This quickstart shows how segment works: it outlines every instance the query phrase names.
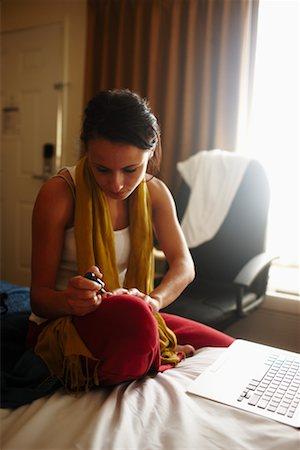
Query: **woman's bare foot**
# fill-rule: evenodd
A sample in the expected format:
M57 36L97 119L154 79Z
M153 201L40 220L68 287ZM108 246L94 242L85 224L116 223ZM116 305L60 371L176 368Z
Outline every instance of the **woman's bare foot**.
M175 348L175 352L178 353L182 353L186 356L184 357L189 357L193 356L195 352L195 348L191 345L189 344L185 344L187 345L177 345Z

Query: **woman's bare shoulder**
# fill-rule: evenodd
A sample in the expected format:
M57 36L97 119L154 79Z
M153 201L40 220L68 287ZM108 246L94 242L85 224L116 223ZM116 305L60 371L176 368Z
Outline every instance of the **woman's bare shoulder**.
M56 175L47 180L43 185L40 190L38 196L47 197L55 196L57 201L66 199L64 198L69 198L72 192L70 189L70 183L73 183L72 179L68 171Z
M150 195L152 202L154 201L159 203L168 201L173 203L173 197L169 189L165 183L161 180L155 177L154 177L147 181L147 182Z
M71 190L67 182L61 177L52 177L42 186L37 196L33 213L33 217L43 221L51 220L51 221L60 221L67 224L71 219L73 215L74 205L74 198Z

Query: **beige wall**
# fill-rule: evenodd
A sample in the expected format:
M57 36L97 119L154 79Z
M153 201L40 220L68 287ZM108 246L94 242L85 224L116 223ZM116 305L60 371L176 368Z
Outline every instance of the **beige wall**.
M86 0L1 0L1 31L3 32L16 30L57 23L63 24L64 30L64 78L63 82L68 83L65 93L64 101L63 157L63 164L71 164L77 159L79 152L79 137L83 106L84 71L85 57L86 35Z

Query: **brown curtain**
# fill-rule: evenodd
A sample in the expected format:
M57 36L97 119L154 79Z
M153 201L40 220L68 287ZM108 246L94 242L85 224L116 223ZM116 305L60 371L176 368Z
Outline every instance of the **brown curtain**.
M158 117L162 131L163 158L161 176L174 193L178 185L177 162L200 150L218 148L233 151L237 150L239 133L247 115L251 89L257 18L258 0L88 0L88 25L85 96L86 101L100 89L129 88L148 98L151 108Z

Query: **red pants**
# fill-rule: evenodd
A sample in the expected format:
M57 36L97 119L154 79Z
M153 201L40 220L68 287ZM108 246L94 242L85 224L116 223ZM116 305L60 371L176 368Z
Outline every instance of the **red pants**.
M170 366L160 366L160 352L159 339L156 320L151 311L150 307L142 300L136 297L127 295L118 295L103 300L98 310L83 317L74 316L73 323L79 335L94 357L100 360L98 371L99 378L101 385L111 385L140 378L148 373L162 371ZM221 332L197 322L174 315L162 313L168 327L173 330L177 337L178 344L191 344L197 349L205 346L226 347L230 345L234 339ZM28 339L29 345L34 348L38 333L44 328L44 324L38 326L31 323ZM91 368L95 362L91 361Z

